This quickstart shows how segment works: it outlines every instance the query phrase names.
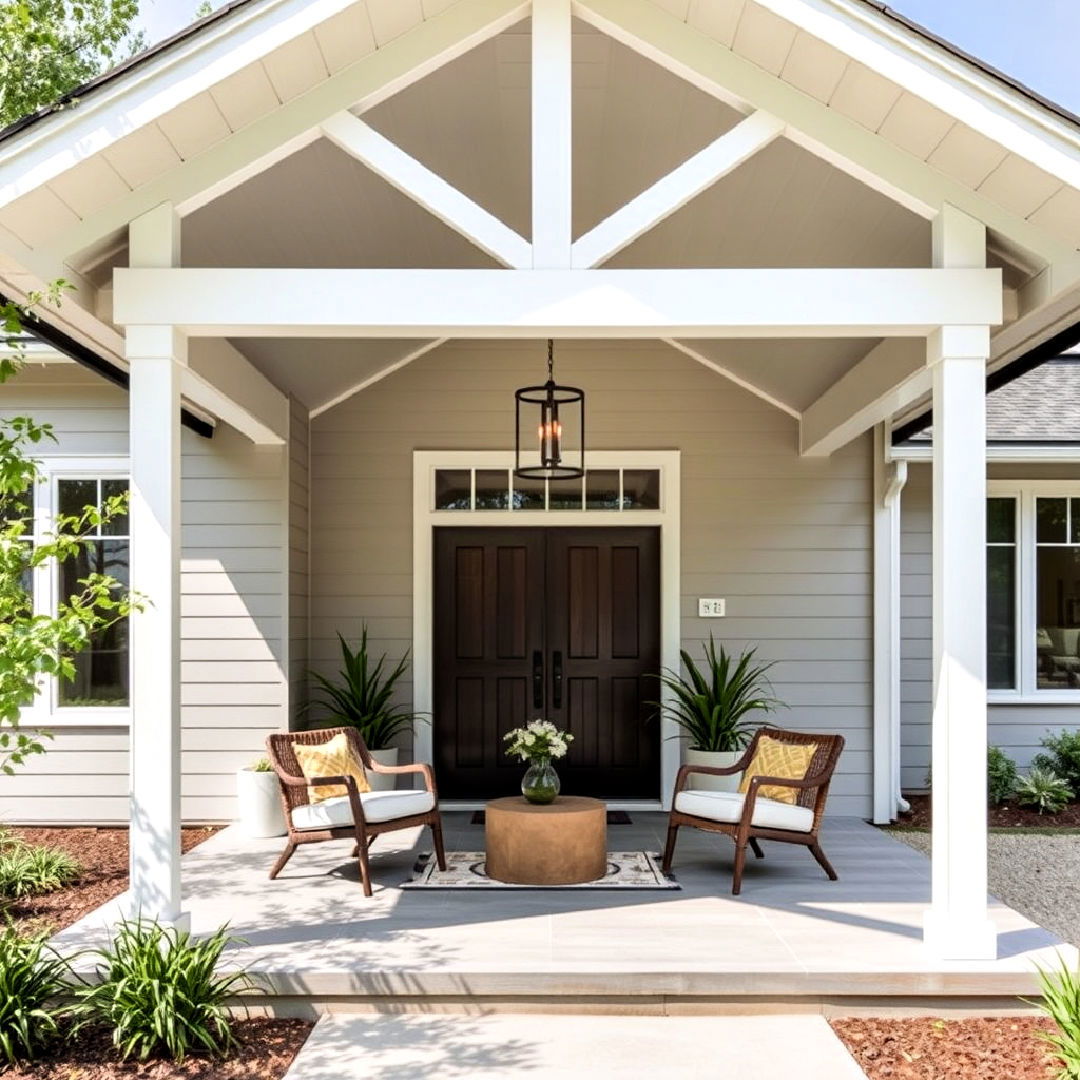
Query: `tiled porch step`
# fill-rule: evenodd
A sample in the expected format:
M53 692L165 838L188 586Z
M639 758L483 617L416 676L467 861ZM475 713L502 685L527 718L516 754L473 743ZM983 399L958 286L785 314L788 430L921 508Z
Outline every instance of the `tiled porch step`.
M323 1018L285 1076L287 1080L359 1080L371 1077L408 1076L414 1080L460 1076L475 1080L499 1080L518 1075L534 1080L636 1080L649 1074L686 1080L713 1080L720 1076L753 1078L757 1080L865 1080L865 1075L821 1017L782 1015L763 1017L659 1017L651 1019L611 1016L563 1016L545 1023L526 1015L424 1015Z

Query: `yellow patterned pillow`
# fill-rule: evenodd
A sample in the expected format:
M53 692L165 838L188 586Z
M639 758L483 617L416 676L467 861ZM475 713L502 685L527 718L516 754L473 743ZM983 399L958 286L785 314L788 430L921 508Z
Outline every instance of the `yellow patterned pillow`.
M758 742L754 756L744 773L738 789L743 794L748 790L751 778L758 775L800 780L806 776L818 744L790 744L762 735ZM797 789L772 785L765 785L758 788L758 795L795 805L801 792Z
M353 756L345 733L340 733L321 745L292 744L297 761L304 776L308 778L315 777L351 775L355 781L359 792L369 792L371 788L362 763ZM346 795L348 790L344 784L311 786L308 790L310 802L314 804L336 797Z

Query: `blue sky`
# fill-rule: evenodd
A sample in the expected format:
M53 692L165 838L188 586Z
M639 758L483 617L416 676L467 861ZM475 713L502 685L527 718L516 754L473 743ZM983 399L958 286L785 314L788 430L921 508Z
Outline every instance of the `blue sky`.
M1080 0L892 0L891 6L950 41L1074 111L1080 113L1080 80L1076 73L1076 55L1080 38ZM191 21L199 0L142 0L141 22L153 42L161 39Z

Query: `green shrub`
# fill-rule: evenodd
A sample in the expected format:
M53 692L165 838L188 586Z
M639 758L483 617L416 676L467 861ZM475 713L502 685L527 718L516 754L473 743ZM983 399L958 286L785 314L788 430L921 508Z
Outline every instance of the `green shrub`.
M17 899L51 892L71 884L79 877L81 869L77 861L69 854L63 850L46 846L34 846L16 842L6 844L0 851L0 898Z
M255 759L247 766L248 770L254 772L270 772L274 771L271 762L267 757L263 756Z
M217 975L216 968L223 950L232 940L224 926L208 937L199 939L173 928L138 920L120 923L110 946L97 952L104 964L97 967L98 982L81 986L77 992L79 1025L100 1022L112 1029L112 1041L125 1060L135 1057L142 1062L161 1053L180 1063L192 1051L225 1057L235 1044L226 1003L234 994L252 987L252 981L243 970Z
M1050 1046L1060 1068L1056 1075L1056 1080L1080 1080L1080 973L1073 972L1062 959L1060 968L1053 972L1039 968L1038 973L1042 997L1034 1002L1056 1025L1057 1031L1038 1033Z
M1014 794L1019 779L1016 763L997 746L989 746L987 758L987 784L988 798L991 805L997 806L1006 801Z
M1016 791L1017 801L1022 805L1037 807L1039 813L1057 814L1073 799L1073 791L1065 780L1051 770L1034 764L1026 777L1019 781Z
M1069 731L1063 731L1055 735L1048 735L1041 740L1041 745L1049 752L1037 755L1033 760L1033 765L1052 771L1065 780L1074 793L1080 793L1080 728Z
M32 1060L58 1033L58 1022L63 1010L57 1003L68 986L69 969L66 961L47 944L45 934L22 936L10 922L0 933L0 1062L10 1066L20 1060Z

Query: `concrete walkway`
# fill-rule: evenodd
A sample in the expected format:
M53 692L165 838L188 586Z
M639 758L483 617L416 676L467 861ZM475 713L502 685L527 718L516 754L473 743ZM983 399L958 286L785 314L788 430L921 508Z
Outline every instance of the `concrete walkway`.
M802 1015L689 1017L410 1014L406 1015L326 1016L318 1023L284 1080L454 1080L506 1080L511 1077L545 1080L638 1080L649 1075L677 1080L717 1080L721 1077L773 1080L865 1080L865 1075L821 1016Z

